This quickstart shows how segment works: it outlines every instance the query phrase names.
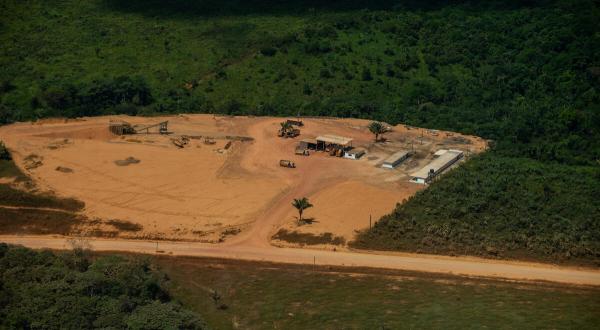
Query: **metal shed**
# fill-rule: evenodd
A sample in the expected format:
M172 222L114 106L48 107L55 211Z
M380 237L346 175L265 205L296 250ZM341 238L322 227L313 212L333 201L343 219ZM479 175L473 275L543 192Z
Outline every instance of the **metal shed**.
M432 179L446 169L459 160L463 157L463 152L459 150L446 150L445 152L441 152L444 150L440 150L435 154L440 156L434 159L430 163L419 170L411 174L412 179L410 180L413 182L423 184L429 183Z
M403 150L401 150L391 155L391 156L384 160L382 167L383 168L393 169L401 163L406 159L410 157L411 153L411 152Z
M334 135L324 135L316 137L317 145L317 150L325 150L328 146L332 146L345 148L346 147L351 147L353 139L351 138Z

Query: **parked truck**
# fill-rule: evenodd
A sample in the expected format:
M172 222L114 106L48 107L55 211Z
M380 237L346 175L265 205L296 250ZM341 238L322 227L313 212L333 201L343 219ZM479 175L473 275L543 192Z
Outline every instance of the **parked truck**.
M281 167L291 168L295 168L296 166L294 162L289 160L280 160L280 163L279 163Z

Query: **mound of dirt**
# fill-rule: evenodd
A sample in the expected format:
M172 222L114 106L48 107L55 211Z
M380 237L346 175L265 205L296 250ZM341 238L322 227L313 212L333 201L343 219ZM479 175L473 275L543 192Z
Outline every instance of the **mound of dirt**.
M73 170L71 168L59 166L54 170L64 173L73 173Z
M140 162L140 160L133 157L129 157L123 160L115 160L114 163L118 166L127 166L131 164L136 164Z
M37 168L43 165L43 161L42 163L43 158L40 156L35 154L31 154L24 158L24 165L25 169L29 170Z

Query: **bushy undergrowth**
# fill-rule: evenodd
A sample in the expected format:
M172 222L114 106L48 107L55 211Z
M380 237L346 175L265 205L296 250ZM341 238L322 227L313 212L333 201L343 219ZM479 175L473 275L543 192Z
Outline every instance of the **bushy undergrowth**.
M119 257L103 257L93 260L82 250L77 250L71 253L55 254L49 251L35 251L19 247L15 247L0 243L0 276L2 280L0 288L0 327L10 329L89 329L93 328L134 329L205 329L204 322L195 314L184 309L172 299L166 288L166 276L152 269L148 261L140 259L130 259Z

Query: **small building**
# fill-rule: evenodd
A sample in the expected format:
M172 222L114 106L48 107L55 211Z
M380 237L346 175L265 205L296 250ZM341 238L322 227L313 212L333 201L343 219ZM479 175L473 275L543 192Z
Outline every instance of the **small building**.
M367 151L363 148L354 148L344 151L344 158L352 159L356 160L362 157L366 152Z
M316 137L317 146L317 150L321 150L328 151L332 149L340 149L344 150L352 146L352 140L354 139L335 135L324 135Z
M384 168L393 169L405 160L411 156L411 152L403 150L401 150L391 155L391 156L384 160L382 164L382 168Z
M419 170L411 174L411 181L416 183L423 184L429 183L433 178L455 163L463 157L463 152L459 150L454 150L440 150L434 154L438 158L434 158L430 163Z

